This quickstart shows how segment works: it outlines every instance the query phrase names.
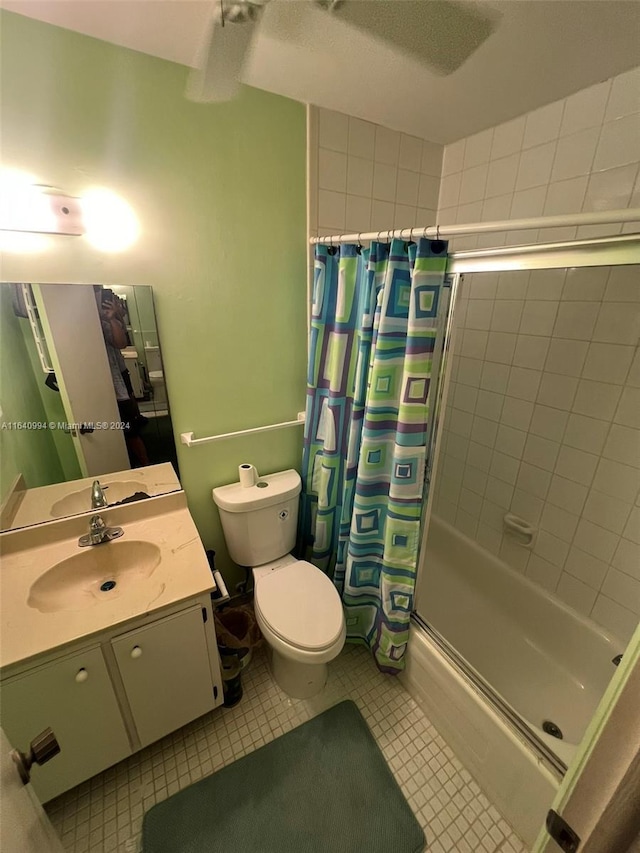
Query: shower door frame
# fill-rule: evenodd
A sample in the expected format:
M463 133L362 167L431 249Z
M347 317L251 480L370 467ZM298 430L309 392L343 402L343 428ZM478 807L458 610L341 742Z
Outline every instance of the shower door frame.
M449 364L451 359L458 288L464 273L501 272L524 270L601 266L620 266L640 263L640 232L609 237L521 246L508 246L451 253L446 275L452 280L448 314L445 325L439 376L434 393L433 422L427 454L427 466L425 474L425 487L427 498L422 517L422 532L418 552L416 587L411 621L416 628L426 633L448 662L477 694L482 697L510 729L526 742L540 760L561 780L567 771L567 766L532 730L482 675L469 664L444 637L419 614L419 605L422 587L428 595L424 560L433 500L432 483L436 480L444 409L446 405L450 378Z

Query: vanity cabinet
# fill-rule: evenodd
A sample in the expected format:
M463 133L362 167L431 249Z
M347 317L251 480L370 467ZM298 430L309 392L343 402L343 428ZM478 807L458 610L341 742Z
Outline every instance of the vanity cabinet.
M222 704L223 690L209 594L174 605L163 617L153 614L131 621L127 632L114 628L75 646L72 652L49 655L42 663L32 662L3 677L1 687L2 725L11 742L23 752L42 730L51 726L61 747L61 752L41 767L35 766L32 771L32 784L42 803L47 801L111 766L141 748L159 739Z
M15 747L27 752L30 741L48 726L52 728L60 745L60 753L41 767L33 767L32 782L41 801L46 801L126 757L131 751L130 742L100 645L94 645L2 682L2 726Z
M201 607L195 606L113 639L111 643L141 746L145 746L214 708L210 668L204 631L210 626L204 623Z

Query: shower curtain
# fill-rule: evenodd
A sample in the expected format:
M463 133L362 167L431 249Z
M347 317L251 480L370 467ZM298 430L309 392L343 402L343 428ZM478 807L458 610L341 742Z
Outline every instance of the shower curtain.
M397 672L403 669L416 574L429 426L429 392L433 379L432 372L447 259L447 243L423 239L417 244L394 239L390 245L373 241L370 250L350 245L316 247L310 337L303 467L302 537L310 560L332 576L345 605L348 641L368 644L381 671Z

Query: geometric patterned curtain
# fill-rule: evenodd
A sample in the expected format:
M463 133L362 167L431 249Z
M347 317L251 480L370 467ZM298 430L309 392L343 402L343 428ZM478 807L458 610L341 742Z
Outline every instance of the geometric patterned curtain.
M390 245L373 241L370 251L343 244L338 251L317 244L310 340L303 469L302 534L310 549L308 558L331 575L343 599L347 625L347 640L369 645L381 670L394 673L403 669L415 583L422 511L429 419L429 388L436 385L432 370L447 257L447 243L422 239L416 244L394 239Z

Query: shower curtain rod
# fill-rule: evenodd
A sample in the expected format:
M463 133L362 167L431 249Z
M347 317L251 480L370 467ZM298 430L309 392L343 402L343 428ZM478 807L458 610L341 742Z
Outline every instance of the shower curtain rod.
M308 241L312 244L328 244L348 242L359 242L363 240L389 240L393 238L408 240L419 237L436 239L487 233L571 226L618 224L633 221L640 221L640 208L536 217L532 218L471 223L454 225L437 225L346 234L339 235L314 237Z

